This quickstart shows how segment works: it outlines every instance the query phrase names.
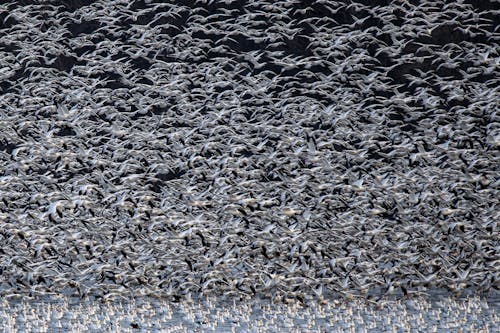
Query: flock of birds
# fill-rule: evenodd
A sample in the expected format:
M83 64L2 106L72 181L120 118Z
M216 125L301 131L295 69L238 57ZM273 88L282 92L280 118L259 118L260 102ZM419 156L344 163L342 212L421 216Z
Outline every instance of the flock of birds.
M0 4L0 294L29 296L65 293L107 299L143 295L180 299L198 295L261 296L281 300L325 299L328 294L372 298L395 293L410 295L443 288L458 293L468 290L491 293L499 289L498 172L500 132L498 124L500 47L499 14L494 1L320 1L218 1L78 0L25 4L11 0Z
M77 333L84 332L162 332L167 333L250 332L257 333L274 332L298 333L305 332L416 332L420 331L444 333L457 331L470 332L498 332L500 322L496 306L480 297L469 297L462 299L445 297L433 302L427 299L389 300L379 310L360 299L351 301L335 300L323 305L312 303L308 306L303 306L298 302L290 304L274 304L260 300L256 302L222 302L209 298L195 302L174 304L164 299L131 300L126 302L121 301L105 303L81 300L75 302L64 296L56 302L52 301L23 300L19 302L2 300L0 310L0 324L6 332L73 332Z

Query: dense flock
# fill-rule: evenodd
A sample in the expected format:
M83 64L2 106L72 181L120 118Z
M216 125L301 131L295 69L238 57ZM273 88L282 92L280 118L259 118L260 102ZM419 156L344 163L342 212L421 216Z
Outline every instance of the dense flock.
M6 297L66 294L110 299L146 295L177 300L204 295L225 295L229 297L269 297L275 300L324 300L329 295L374 298L393 293L409 296L444 289L454 292L497 292L499 273L499 119L500 13L494 1L293 1L131 1L127 0L73 1L9 1L0 4L0 293Z

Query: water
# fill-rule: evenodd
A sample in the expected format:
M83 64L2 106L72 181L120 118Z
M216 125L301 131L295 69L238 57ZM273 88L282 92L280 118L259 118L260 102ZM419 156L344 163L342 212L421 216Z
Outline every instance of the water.
M0 312L0 326L7 332L98 332L105 331L128 332L316 332L405 332L410 331L443 332L457 331L470 332L497 332L499 328L498 312L500 305L496 297L469 296L459 299L442 296L436 297L422 297L406 300L388 299L374 303L368 303L363 300L348 301L336 299L329 299L323 304L314 303L306 305L295 302L288 304L274 304L267 300L259 299L236 301L205 299L188 302L174 303L156 299L146 298L105 303L96 301L84 301L68 297L47 297L34 300L3 300Z

